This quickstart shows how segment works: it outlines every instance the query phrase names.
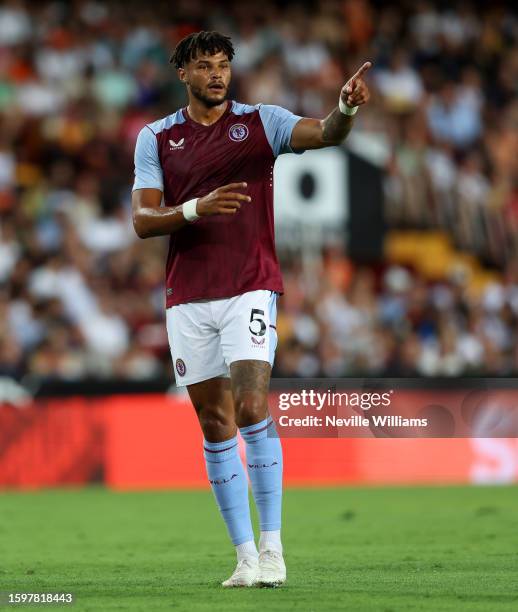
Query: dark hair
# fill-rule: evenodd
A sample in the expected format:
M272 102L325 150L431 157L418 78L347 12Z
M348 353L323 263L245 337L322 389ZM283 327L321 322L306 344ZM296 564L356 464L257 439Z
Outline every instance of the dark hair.
M221 34L215 31L201 31L189 35L181 40L177 45L169 61L173 63L176 69L183 68L185 64L196 57L199 53L213 55L219 52L224 52L231 62L234 56L234 49L230 37Z

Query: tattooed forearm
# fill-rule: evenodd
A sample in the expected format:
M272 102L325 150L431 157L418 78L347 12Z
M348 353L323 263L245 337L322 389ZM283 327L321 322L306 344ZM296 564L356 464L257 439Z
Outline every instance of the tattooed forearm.
M324 142L332 144L339 144L346 138L352 127L353 123L353 117L346 115L344 115L337 106L322 122L322 137Z

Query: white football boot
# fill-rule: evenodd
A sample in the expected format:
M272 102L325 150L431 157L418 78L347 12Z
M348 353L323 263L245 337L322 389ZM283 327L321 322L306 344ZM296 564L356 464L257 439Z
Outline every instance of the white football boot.
M280 587L286 580L286 568L282 553L274 550L269 550L267 549L259 553L259 566L258 585L264 587Z
M257 558L250 556L246 556L238 562L235 570L229 579L225 580L222 584L223 587L250 587L256 585L259 571L259 567Z

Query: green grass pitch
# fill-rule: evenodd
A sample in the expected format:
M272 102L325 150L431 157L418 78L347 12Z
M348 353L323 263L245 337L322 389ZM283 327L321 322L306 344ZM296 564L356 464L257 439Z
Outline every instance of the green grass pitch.
M210 491L118 493L95 489L0 494L0 591L47 592L73 592L77 599L71 610L121 610L230 611L267 610L312 612L337 610L394 612L419 610L442 611L479 611L518 610L518 492L516 487L416 487L392 488L288 489L285 494L284 515L284 541L289 582L281 589L223 589L218 584L233 571L235 559Z

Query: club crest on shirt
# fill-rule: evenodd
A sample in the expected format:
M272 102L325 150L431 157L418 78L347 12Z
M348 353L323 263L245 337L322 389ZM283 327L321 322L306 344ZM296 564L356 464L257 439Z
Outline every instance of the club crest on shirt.
M240 123L232 125L229 129L229 138L233 141L237 142L245 140L248 137L249 133L248 127L245 125Z
M169 139L170 150L174 150L183 149L184 147L184 138L182 138L177 142L176 142L173 140Z
M186 367L185 363L182 359L178 358L175 365L176 366L176 370L179 375L180 376L184 376L186 372Z

